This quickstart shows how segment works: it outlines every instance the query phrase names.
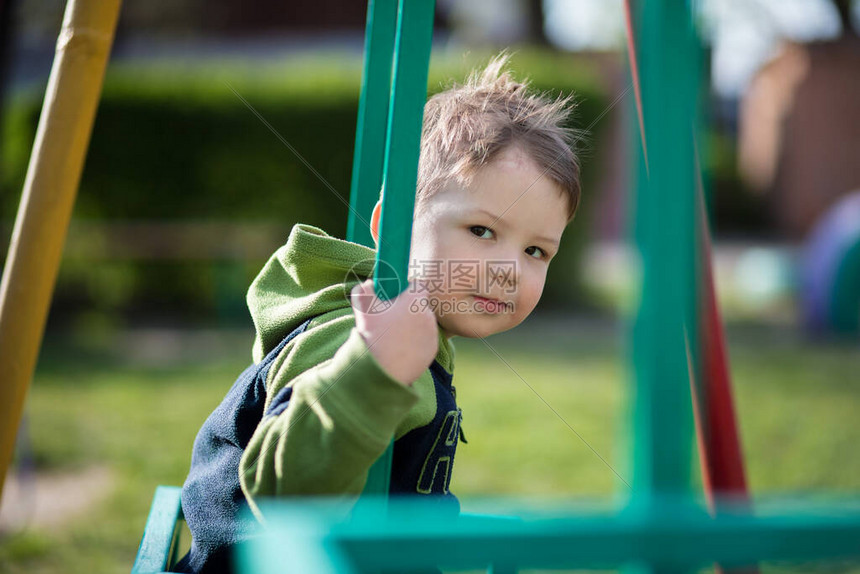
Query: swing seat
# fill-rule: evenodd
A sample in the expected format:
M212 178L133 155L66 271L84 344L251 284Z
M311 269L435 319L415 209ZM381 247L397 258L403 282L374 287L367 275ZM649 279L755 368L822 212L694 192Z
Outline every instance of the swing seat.
M173 486L157 486L140 545L131 573L136 574L152 574L169 572L178 560L180 532L184 519L180 499L181 487Z
M130 574L170 574L171 570L180 558L179 553L180 534L184 520L181 505L181 487L160 485L156 489L145 528L132 570ZM514 517L493 516L473 513L461 513L461 519L482 522L489 520L495 522L505 522L518 519ZM498 574L516 571L499 564L489 566L487 573Z

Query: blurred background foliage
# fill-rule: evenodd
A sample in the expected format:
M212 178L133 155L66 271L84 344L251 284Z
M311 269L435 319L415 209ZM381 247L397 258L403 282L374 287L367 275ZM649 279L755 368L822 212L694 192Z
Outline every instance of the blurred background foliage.
M285 240L294 222L313 224L338 237L345 237L348 210L336 193L348 202L360 81L360 61L322 55L252 69L235 65L140 64L110 67L88 154L52 312L52 321L116 322L143 316L174 321L196 320L241 321L246 315L242 294L267 257ZM589 192L595 181L603 127L598 118L611 102L593 62L554 52L534 49L515 52L511 67L517 79L529 78L534 88L554 96L574 92L578 100L572 127L590 130L581 143L585 197L582 210L566 234L565 243L553 267L544 305L568 305L581 287L578 269L592 202ZM3 225L12 226L41 107L41 93L35 90L19 95L9 104L2 144L5 154L0 186ZM453 80L462 82L472 67L487 62L490 52L463 59L435 59L430 74L430 92L438 92ZM295 156L278 138L290 143L302 157ZM303 163L314 167L325 183Z

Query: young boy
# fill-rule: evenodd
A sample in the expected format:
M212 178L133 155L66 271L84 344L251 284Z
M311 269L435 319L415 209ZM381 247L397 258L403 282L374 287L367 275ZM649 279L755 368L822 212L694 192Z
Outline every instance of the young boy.
M460 507L448 489L461 421L452 384L454 351L450 337L483 337L515 327L531 313L541 296L549 263L557 252L562 233L577 209L580 191L573 132L565 126L571 98L552 100L533 94L503 71L508 56L496 57L482 73L473 73L467 82L431 97L425 107L410 257L410 285L399 296L383 304L374 297L372 278L375 250L331 237L318 228L298 223L250 287L247 300L258 332L253 350L254 361L203 426L195 442L191 470L182 491L183 510L193 538L191 550L179 565L182 572L229 571L229 548L253 527L237 519L238 508L246 502L260 519L257 499L266 496L328 495L354 499L362 492L369 468L395 438L390 492L394 494L434 495L456 513ZM370 224L377 245L381 203L376 204Z

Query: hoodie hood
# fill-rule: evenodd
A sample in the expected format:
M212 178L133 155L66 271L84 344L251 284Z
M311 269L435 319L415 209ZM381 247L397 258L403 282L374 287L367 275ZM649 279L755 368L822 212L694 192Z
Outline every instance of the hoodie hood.
M247 302L256 330L256 337L253 350L254 361L258 362L297 326L310 317L333 311L350 308L349 294L354 286L372 276L376 255L375 250L362 245L333 237L317 227L305 224L296 224L292 229L287 242L274 253L251 285L247 295ZM438 361L450 373L453 369L453 346L440 332Z

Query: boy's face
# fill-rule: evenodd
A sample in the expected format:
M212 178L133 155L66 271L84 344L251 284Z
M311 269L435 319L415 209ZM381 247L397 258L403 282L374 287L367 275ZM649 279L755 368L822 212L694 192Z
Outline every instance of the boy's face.
M452 183L431 198L413 224L409 279L418 277L428 281L428 295L439 324L446 336L483 337L508 330L519 324L532 312L541 297L550 260L554 257L567 222L567 201L559 187L544 175L532 159L516 147L508 147L492 162L475 173L471 183L465 187Z

